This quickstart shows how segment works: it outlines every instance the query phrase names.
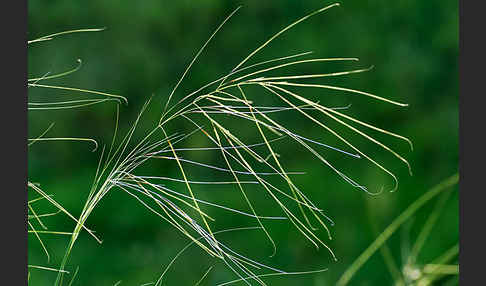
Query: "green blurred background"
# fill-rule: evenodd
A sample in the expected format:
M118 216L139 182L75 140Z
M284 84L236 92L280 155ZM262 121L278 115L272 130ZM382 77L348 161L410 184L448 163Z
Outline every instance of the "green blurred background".
M342 1L341 5L304 22L267 47L252 62L313 50L316 57L358 57L358 63L331 65L332 70L375 66L368 72L320 81L365 91L398 101L409 103L409 107L399 107L352 95L333 96L329 104L335 106L352 104L346 113L382 128L406 136L414 142L414 150L410 151L406 143L390 137L376 136L405 157L412 164L413 176L409 176L406 166L382 149L357 137L351 137L357 145L393 171L400 180L398 191L371 196L353 188L320 162L295 144L281 144L279 151L288 170L303 170L306 174L295 178L298 185L336 223L331 229L333 238L330 242L322 230L319 234L335 252L339 260L334 263L325 248L317 251L286 223L268 223L279 252L270 259L271 247L261 231L245 231L220 237L247 255L288 271L302 271L328 267L328 272L282 278L267 278L269 285L333 285L346 268L402 210L431 187L458 170L458 6L457 1ZM78 58L83 60L82 70L50 83L115 93L128 97L129 105L120 107L120 130L124 133L133 121L145 101L153 94L153 100L136 136L141 136L153 123L171 90L196 52L222 20L239 5L244 5L213 40L193 67L175 96L179 98L184 94L229 71L251 51L273 34L301 16L332 3L328 1L108 1L28 1L28 39L70 29L106 27L102 32L73 34L28 46L28 76L32 77L66 70L74 66ZM78 276L73 285L112 285L122 279L121 285L138 285L156 280L170 260L188 241L174 229L143 208L125 193L114 189L100 204L87 223L104 240L101 246L86 233L82 234L71 256L69 270L73 271L79 266ZM101 149L91 153L90 144L52 142L33 145L29 150L29 180L37 182L75 215L79 215L93 178ZM94 138L103 144L109 144L113 134L115 106L107 103L77 110L29 112L29 137L35 137L55 121L49 136ZM454 193L421 255L429 260L454 244L458 238L458 195ZM198 248L193 248L180 258L167 275L167 285L193 285L215 261L210 259ZM391 186L392 181L370 163L350 159L338 153L320 149L336 166L372 189ZM66 237L46 237L46 244L53 257L48 263L35 237L29 237L29 264L56 267L67 244ZM391 285L393 280L380 255L376 254L358 273L351 285ZM431 205L427 205L418 215L392 238L389 244L396 263L401 266L402 258ZM305 119L280 116L282 120L308 137L335 144L335 140ZM222 212L217 220L215 229L256 224ZM234 278L228 270L217 264L202 284L211 285ZM51 285L56 274L31 269L30 285ZM29 101L40 101L68 93L30 88ZM70 232L73 225L61 216L46 219L49 228ZM152 169L156 174L180 177L177 168ZM319 72L326 64L298 67L298 73ZM218 195L237 194L234 190L218 187ZM274 208L275 204L260 202L261 210ZM193 175L199 179L212 180L202 173ZM314 96L319 91L309 91L308 96ZM210 163L215 158L202 158Z

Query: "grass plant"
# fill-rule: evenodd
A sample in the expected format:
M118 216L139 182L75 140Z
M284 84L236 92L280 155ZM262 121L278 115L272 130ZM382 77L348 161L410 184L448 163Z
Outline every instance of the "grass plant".
M241 254L218 238L219 233L252 229L262 231L273 249L272 257L277 251L276 244L265 223L270 220L284 220L289 222L297 232L317 249L326 248L333 260L337 259L320 232L324 231L328 239L332 239L329 227L333 223L317 205L307 197L291 177L301 173L288 170L281 159L288 154L280 154L276 143L281 141L294 142L336 173L337 177L356 188L369 194L378 194L383 191L395 191L398 187L398 180L395 174L356 145L341 130L330 126L329 122L337 123L342 129L360 136L393 155L411 171L410 163L388 144L380 141L367 132L373 131L404 141L412 147L411 141L405 137L345 114L346 107L332 107L325 104L324 91L331 90L368 98L375 103L384 103L402 107L408 104L355 89L307 81L351 75L368 71L373 67L359 67L332 72L273 75L292 67L303 69L307 66L335 62L359 63L358 58L312 58L313 52L304 52L251 62L259 52L297 25L340 4L336 3L314 11L295 21L270 37L237 63L229 72L191 92L183 95L177 92L193 66L223 26L238 12L239 7L223 20L197 52L160 108L160 117L151 130L142 135L140 140L135 140L135 132L152 100L148 99L128 131L118 139L119 105L129 101L123 96L80 88L43 84L47 80L66 76L80 69L82 62L69 71L28 79L28 87L82 93L87 98L49 102L29 102L29 112L62 109L74 109L109 102L117 104L113 139L109 145L101 144L90 138L56 138L46 137L53 124L36 138L29 139L29 149L35 143L45 141L80 141L93 143L95 149L101 151L93 182L79 216L74 216L52 197L37 185L29 181L28 188L38 195L29 201L29 233L36 236L48 259L49 254L41 238L42 233L69 235L69 242L59 267L29 266L34 268L57 272L56 285L64 285L68 272L69 258L81 232L86 231L98 242L103 242L87 224L90 216L109 192L124 191L143 207L189 239L190 244L179 253L152 284L163 285L164 276L175 259L191 245L195 245L226 266L235 276L235 280L219 283L225 285L242 281L248 285L266 285L264 278L269 276L307 274L326 270L295 272L278 269ZM373 191L347 174L322 154L316 147L324 147L350 157L367 161L390 177L395 184ZM337 147L306 137L303 130L294 130L274 116L284 112L300 116L340 141L344 147ZM218 202L217 197L212 201L200 198L197 185L231 186L242 198L238 209ZM218 208L254 219L254 226L218 230L214 225L216 218L211 213L211 208ZM41 218L61 213L72 219L75 225L71 232L48 231ZM258 189L259 200L271 200L281 214L277 216L264 214L249 194L250 189ZM160 160L173 164L180 177L173 177L163 173L146 173L146 167ZM198 179L191 171L195 166L222 175L226 179L206 181ZM99 31L103 29L84 29L57 33L28 41L29 47L71 33ZM217 165L192 159L187 151L210 152L221 164ZM51 213L38 213L33 206L36 200L49 201L58 211ZM322 100L316 101L306 98L305 90L318 89L324 94ZM203 138L207 145L195 147L184 146L188 139L195 136ZM240 131L243 125L259 137L258 142L252 142ZM264 105L262 98L275 98L281 105ZM166 181L181 183L181 188L168 188ZM433 273L447 269L431 265L429 270ZM200 284L213 268L209 267L196 285ZM193 129L180 130L189 123ZM44 230L33 226L35 220Z

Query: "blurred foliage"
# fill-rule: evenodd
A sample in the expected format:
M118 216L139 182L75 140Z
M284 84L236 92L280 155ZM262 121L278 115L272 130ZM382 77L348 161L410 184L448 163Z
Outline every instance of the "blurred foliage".
M331 229L333 239L329 243L339 259L334 263L325 250L317 251L283 223L269 226L277 243L277 255L270 259L271 249L261 232L248 231L243 235L227 235L228 239L250 257L256 257L288 271L302 271L329 267L324 273L265 280L271 285L332 285L347 267L397 215L426 190L458 170L458 6L456 1L349 1L301 24L264 50L253 61L311 50L321 57L356 57L361 60L354 67L375 66L371 71L330 80L335 84L365 91L410 104L406 109L350 95L330 99L336 106L352 104L348 112L367 122L410 138L415 145L412 153L404 143L391 138L383 139L409 160L414 174L410 177L405 166L381 149L357 138L355 142L396 173L400 181L398 192L370 196L352 188L330 170L301 150L293 151L294 145L283 145L279 153L286 154L287 169L305 171L307 175L296 178L296 182L336 223ZM153 124L173 87L196 52L222 20L239 5L244 5L215 38L193 67L175 96L180 96L227 72L251 51L273 34L296 19L331 2L313 1L77 1L28 1L28 39L70 29L107 27L103 32L74 34L28 46L28 77L63 71L75 66L78 58L83 60L82 70L53 83L121 94L129 99L129 104L120 106L120 129L126 131L144 102L154 94L153 103L141 126ZM112 285L122 279L122 285L138 285L155 280L172 258L188 241L122 192L110 192L87 222L104 240L101 246L87 234L82 235L71 257L72 270L81 266L74 285ZM29 179L40 184L75 215L79 214L93 178L100 151L92 153L89 144L62 142L38 143L29 149ZM54 121L51 136L88 137L108 145L113 135L115 106L107 103L77 110L40 112L29 111L29 137L36 137ZM434 257L454 244L458 237L458 197L456 193L447 204L446 210L422 254L426 257ZM168 285L194 285L212 263L199 249L193 248L181 258L167 275ZM329 151L328 158L361 182L374 188L391 185L390 179L369 164L358 164ZM356 276L351 285L389 285L393 278L377 254ZM29 262L55 266L68 243L64 237L45 238L53 256L48 264L34 237L29 237ZM417 232L411 228L401 232L389 245L395 260L400 261L407 246L407 238ZM308 136L327 142L327 134L308 123L303 126L297 119L281 118L305 131ZM218 265L208 275L205 286L235 278ZM55 274L31 270L31 285L49 285L55 280ZM29 98L36 99L69 94L50 90L29 89ZM70 232L72 224L61 217L51 217L49 224ZM242 224L236 216L219 217L221 228ZM167 174L177 174L178 170L161 169ZM316 91L309 91L309 97L317 96ZM425 219L419 212L414 220ZM317 70L324 65L308 67Z

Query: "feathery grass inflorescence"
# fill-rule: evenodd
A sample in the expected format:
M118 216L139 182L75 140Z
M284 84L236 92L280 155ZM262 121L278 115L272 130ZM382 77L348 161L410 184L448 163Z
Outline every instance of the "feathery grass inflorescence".
M294 182L292 177L301 173L287 170L274 142L292 139L353 187L372 194L381 192L372 192L337 168L317 150L315 146L325 147L357 159L364 158L390 176L395 183L391 190L397 190L398 180L394 174L352 143L318 116L322 116L359 135L389 152L404 163L410 170L410 166L406 160L390 147L358 128L363 127L406 141L412 147L410 140L397 134L382 129L345 114L341 110L349 107L331 107L304 97L306 88L340 91L399 106L406 104L361 91L338 86L309 83L302 80L338 77L369 71L371 67L326 73L268 76L269 72L279 72L288 67L335 62L358 62L357 58L308 58L313 52L307 52L274 58L245 66L257 53L293 27L310 18L340 4L336 3L317 10L299 19L278 32L250 53L227 74L183 96L174 103L177 97L176 92L191 68L216 34L239 9L234 10L217 28L196 54L171 92L161 110L160 120L141 140L133 142L134 134L143 114L151 100L146 102L127 134L116 144L118 128L118 107L114 136L109 148L103 147L95 177L83 208L70 237L70 241L59 269L56 285L62 285L69 256L82 230L88 230L85 225L89 217L100 201L112 190L123 190L148 210L178 230L191 241L189 245L197 245L209 255L225 264L239 278L219 285L225 285L241 281L249 285L253 283L264 285L263 276L302 274L312 272L287 272L264 264L238 253L218 239L217 235L222 232L249 229L245 228L214 230L212 224L216 218L208 211L208 207L218 208L254 219L257 225L249 228L260 230L264 233L273 248L272 257L278 248L264 223L268 220L288 220L315 248L325 247L333 259L337 259L332 251L318 234L319 227L325 230L330 240L332 236L328 227L334 223L305 194ZM353 151L348 151L308 138L279 121L272 115L292 111L305 117L311 123L332 135ZM196 185L223 186L234 186L241 195L246 210L199 198ZM71 108L109 101L126 102L124 97L98 92L88 92L104 98L51 103L47 104L33 103L28 106L34 110L41 108ZM262 215L249 195L248 185L255 187L279 209L281 216ZM166 174L141 174L140 167L159 160L174 163L181 177L170 177ZM190 170L191 166L227 175L227 179L219 181L203 181L194 179ZM206 152L213 151L223 164L219 166L188 158L184 152L188 150ZM251 143L239 133L241 127L228 124L229 119L248 124L259 138L258 143ZM192 136L202 136L210 146L190 147L179 146ZM41 80L50 77L34 78L28 86L78 91L86 90L37 84ZM281 102L281 106L254 104L261 97L271 97ZM168 131L182 122L187 123L195 127L191 130ZM162 182L180 182L184 186L179 189L170 188ZM161 285L163 277L174 260L172 260L155 284ZM28 42L30 43L48 40L58 33ZM251 90L252 86L261 89L256 97ZM200 281L213 269L208 268ZM77 68L60 75L74 72ZM97 241L102 241L90 232ZM33 142L41 140L40 136ZM182 253L186 247L174 259Z

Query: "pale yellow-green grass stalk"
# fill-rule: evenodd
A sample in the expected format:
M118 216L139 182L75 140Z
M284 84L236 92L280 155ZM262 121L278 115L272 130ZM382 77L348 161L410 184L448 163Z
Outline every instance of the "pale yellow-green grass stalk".
M441 196L425 221L400 272L393 270L391 273L397 285L412 285L421 286L433 284L437 280L447 275L459 275L459 264L450 264L457 255L459 250L458 243L446 250L438 257L427 263L419 263L417 260L418 255L443 209L447 200L456 188L459 181L459 174L457 173L435 186L418 198L411 204L389 225L376 238L345 271L335 285L343 286L348 284L356 273L370 258L377 251L385 247L388 239L406 222L410 220L417 211L430 201L440 195ZM384 257L386 263L389 269L398 269L390 257Z

